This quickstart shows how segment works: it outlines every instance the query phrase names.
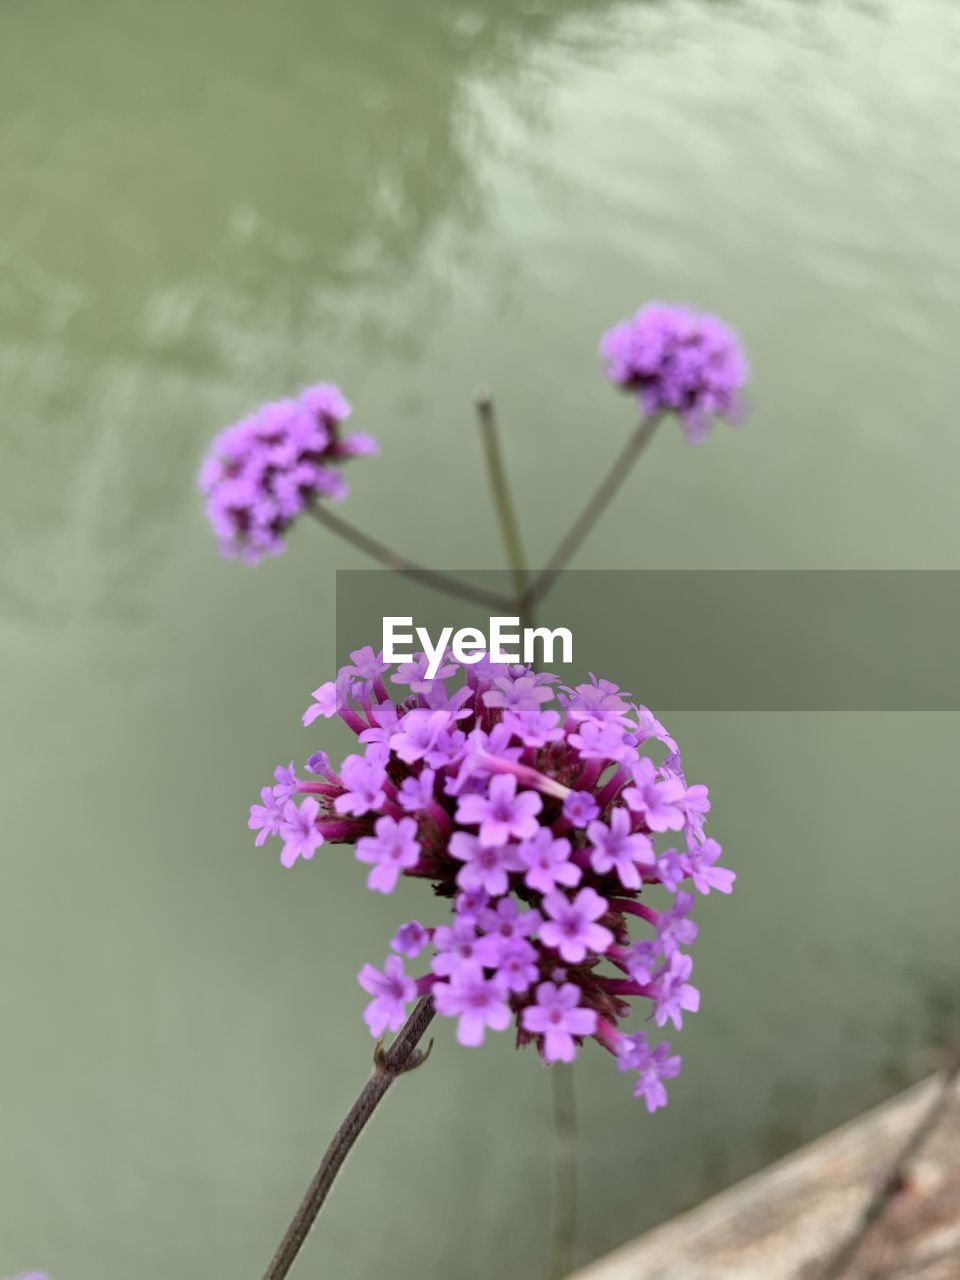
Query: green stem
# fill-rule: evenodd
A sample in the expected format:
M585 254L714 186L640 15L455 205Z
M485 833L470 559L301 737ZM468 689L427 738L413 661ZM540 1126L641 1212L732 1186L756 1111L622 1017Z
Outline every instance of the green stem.
M573 1065L555 1062L549 1069L552 1099L553 1152L553 1205L550 1233L548 1280L562 1280L572 1272L576 1225L577 1187L577 1131ZM528 586L528 572L522 549L517 538L515 575L516 605L522 629L534 625L533 598ZM486 409L492 429L492 405L487 400ZM478 400L478 413L483 423L485 414ZM501 488L509 508L506 484ZM493 434L494 448L499 463L499 451Z
M513 578L515 594L519 602L525 599L528 591L528 573L518 521L510 494L496 423L492 398L486 394L476 398L476 409L484 446L488 476L497 511L500 528L507 559Z
M642 420L613 463L584 509L547 564L537 577L529 594L534 602L542 598L579 548L624 482L631 469L650 441L660 421L660 415Z
M554 1171L555 1175L552 1243L549 1280L562 1280L572 1272L576 1225L576 1154L577 1132L573 1064L555 1063L549 1068L552 1081L554 1141Z
M363 531L355 527L321 503L314 503L307 509L310 515L344 541L376 560L388 569L456 598L497 608L511 607L510 598L470 584L441 571L426 568L408 559Z
M398 1077L418 1068L426 1060L431 1048L421 1052L417 1046L434 1015L434 1007L430 996L422 996L390 1047L385 1051L379 1041L374 1054L374 1070L330 1143L321 1163L270 1262L264 1275L264 1280L284 1280L301 1250L336 1178L348 1154L389 1088Z

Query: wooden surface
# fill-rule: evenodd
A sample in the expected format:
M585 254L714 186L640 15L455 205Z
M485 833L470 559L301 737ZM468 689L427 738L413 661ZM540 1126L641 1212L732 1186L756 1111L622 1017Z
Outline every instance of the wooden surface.
M574 1280L817 1280L826 1274L826 1262L857 1231L867 1207L899 1153L940 1096L944 1104L928 1137L908 1164L902 1185L886 1204L880 1217L867 1229L853 1259L843 1273L847 1280L960 1280L960 1090L955 1079L944 1096L942 1076L924 1082L693 1210L659 1227L576 1274Z

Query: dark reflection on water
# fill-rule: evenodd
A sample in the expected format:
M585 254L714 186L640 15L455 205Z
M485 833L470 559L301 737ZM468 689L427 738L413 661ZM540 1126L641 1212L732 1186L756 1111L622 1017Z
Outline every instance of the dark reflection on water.
M426 561L486 568L498 553L469 406L476 385L496 389L531 554L541 562L628 430L626 405L596 378L596 335L647 295L686 299L719 310L743 331L757 371L752 425L692 451L667 432L579 557L579 567L951 567L960 563L954 489L960 461L953 340L960 289L954 244L960 210L955 63L960 17L952 5L678 1L658 4L232 3L37 0L0 10L0 706L4 831L0 942L5 1043L0 1275L37 1264L72 1280L256 1275L365 1069L370 1048L352 975L421 904L417 894L373 903L345 850L288 876L250 845L244 814L275 763L329 744L299 728L301 707L333 667L333 569L360 563L313 529L298 531L285 558L252 572L218 562L191 486L207 435L260 400L322 376L340 378L385 456L353 468L350 517ZM924 1047L952 1022L959 865L950 847L958 738L952 715L669 715L692 774L712 786L715 828L741 878L730 904L705 903L699 961L704 1010L683 1033L686 1068L670 1109L649 1121L595 1054L581 1063L581 1256L592 1256L927 1069ZM306 1265L346 1280L374 1275L536 1275L549 1204L545 1073L502 1041L470 1055L442 1031L428 1071L407 1080L349 1166ZM606 672L644 697L643 671Z
M299 0L221 7L145 6L119 0L84 7L55 3L10 15L3 92L12 124L6 136L5 253L11 274L3 316L17 331L58 329L89 341L110 339L113 354L144 341L182 367L205 368L218 363L190 330L179 344L176 297L144 317L145 285L162 293L179 281L225 279L267 308L284 298L292 326L311 320L310 295L323 289L377 287L414 268L414 256L442 215L468 227L484 214L473 167L474 128L464 99L467 79L493 69L509 80L532 42L546 39L566 17L590 9L598 22L609 7L560 2L543 11L499 0L476 8L409 0L399 22L379 5L306 5ZM64 232L51 244L50 219Z
M250 376L250 397L287 388L321 349L346 342L375 361L390 349L398 358L412 358L420 348L424 312L448 300L453 282L436 280L398 315L386 300L421 267L418 256L441 220L468 236L484 217L484 193L475 177L475 149L484 145L482 120L470 110L468 83L493 68L508 81L532 43L547 38L579 5L484 4L482 9L417 1L404 5L402 22L378 5L156 6L107 1L80 10L65 3L8 15L0 102L10 123L1 141L0 331L6 337L5 362L19 416L10 426L5 519L11 536L41 542L39 574L46 573L56 529L75 539L75 519L94 542L103 577L88 605L100 617L121 584L133 595L160 562L173 514L194 501L186 483L199 446L195 427L215 424L226 384ZM2 580L14 619L59 617L79 605L68 584L7 564ZM28 435L43 431L40 453Z

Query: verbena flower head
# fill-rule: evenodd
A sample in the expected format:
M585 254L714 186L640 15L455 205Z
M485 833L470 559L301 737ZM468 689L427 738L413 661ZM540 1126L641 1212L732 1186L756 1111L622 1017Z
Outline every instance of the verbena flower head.
M689 951L698 934L691 914L696 894L731 892L735 873L717 865L721 847L702 833L709 802L706 787L687 784L675 742L652 714L607 680L563 688L547 673L446 660L436 680L426 680L420 659L393 671L369 648L355 652L335 680L317 689L303 723L338 716L358 738L358 747L336 769L322 751L309 754L302 780L289 765L280 766L250 813L257 844L278 838L284 867L312 859L328 844L352 844L372 892L390 894L402 875L432 885L421 919L399 922L383 967L364 965L358 981L372 997L364 1016L374 1036L399 1028L417 995L431 994L438 1014L456 1020L458 1041L471 1047L513 1024L518 1046L534 1043L545 1062L571 1061L586 1038L595 1040L636 1076L635 1092L652 1112L666 1102L666 1081L677 1075L681 1063L668 1044L622 1026L638 1007L648 1025L677 1027L700 1006ZM387 679L407 693L396 706L388 694Z
M284 550L286 530L309 504L319 499L343 500L348 490L339 468L349 458L377 452L376 441L364 434L343 435L341 427L351 414L350 406L335 384L320 384L304 389L296 398L266 404L214 437L198 478L199 487L206 495L206 513L225 556L240 556L250 563Z
M606 374L617 386L634 394L645 417L672 411L678 415L688 440L696 443L708 433L713 417L738 422L743 412L741 393L749 377L749 365L737 335L717 317L708 313L699 314L684 306L651 302L604 335L600 350L606 364Z

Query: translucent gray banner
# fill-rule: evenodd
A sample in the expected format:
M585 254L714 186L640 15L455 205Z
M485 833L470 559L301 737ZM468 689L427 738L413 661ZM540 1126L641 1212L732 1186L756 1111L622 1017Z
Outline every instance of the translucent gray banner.
M960 640L960 573L952 571L568 571L556 578L544 598L536 601L528 625L568 629L572 638L572 661L563 663L559 643L550 661L537 649L537 666L557 671L565 679L580 679L591 671L630 690L638 700L658 710L741 711L960 710L958 647ZM474 628L489 636L491 617L519 617L512 576L505 572L464 573L445 570L483 597L478 603L450 597L442 590L388 571L340 571L337 575L337 650L342 662L351 650L367 645L383 647L383 618L409 618L436 643L444 628ZM397 635L412 628L394 624ZM425 648L414 638L412 649Z

